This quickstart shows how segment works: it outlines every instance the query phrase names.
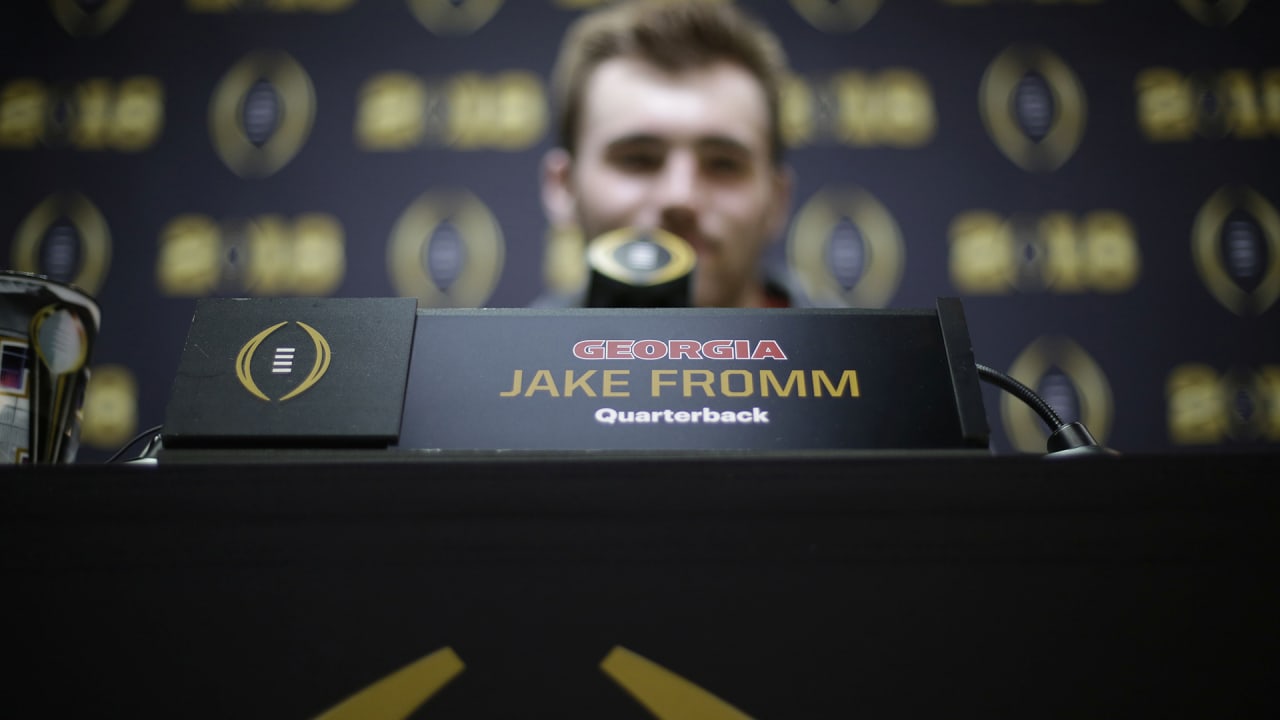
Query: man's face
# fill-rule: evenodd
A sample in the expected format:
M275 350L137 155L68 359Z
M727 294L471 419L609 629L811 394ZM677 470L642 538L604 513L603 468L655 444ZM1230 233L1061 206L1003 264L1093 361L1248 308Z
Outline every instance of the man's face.
M762 86L748 71L726 61L672 75L637 59L613 58L599 65L589 78L584 92L576 151L572 159L561 155L563 165L558 174L550 162L545 182L561 186L548 192L559 196L559 219L576 221L588 239L619 227L662 228L684 238L697 251L698 263L692 289L695 306L760 306L764 300L759 263L768 244L777 236L787 216L790 190L788 176L770 160L767 104ZM556 215L554 200L547 206Z

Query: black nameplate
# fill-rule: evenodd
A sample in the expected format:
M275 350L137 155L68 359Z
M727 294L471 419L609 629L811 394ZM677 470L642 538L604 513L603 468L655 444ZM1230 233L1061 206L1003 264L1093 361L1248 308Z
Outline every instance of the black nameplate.
M167 409L163 437L165 447L384 447L397 441L415 323L416 301L411 298L371 299L282 298L278 299L203 299L198 302Z
M958 300L939 300L939 311L791 310L482 310L420 311L399 447L448 450L734 450L959 449L986 448L988 431L967 331Z

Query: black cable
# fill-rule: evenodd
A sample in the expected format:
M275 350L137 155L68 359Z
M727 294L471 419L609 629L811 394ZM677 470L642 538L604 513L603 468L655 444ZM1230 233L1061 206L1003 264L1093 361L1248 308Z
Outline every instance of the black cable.
M980 378L1014 395L1027 404L1040 415L1051 431L1056 431L1062 428L1066 424L1050 405L1023 383L1004 373L979 363L975 363Z
M141 432L123 446L104 462L106 465L114 462L122 456L125 452L139 441L149 436L153 436L161 430L164 425L157 425Z
M1051 406L1036 393L1024 384L1004 373L979 363L975 363L980 379L997 386L1021 400L1033 409L1049 427L1050 433L1047 443L1048 457L1056 458L1092 455L1119 455L1114 450L1100 446L1081 422L1065 423Z

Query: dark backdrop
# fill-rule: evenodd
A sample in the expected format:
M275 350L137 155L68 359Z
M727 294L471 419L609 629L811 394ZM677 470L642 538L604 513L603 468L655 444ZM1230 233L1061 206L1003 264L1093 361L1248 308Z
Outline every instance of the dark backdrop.
M797 76L787 91L784 126L798 178L793 224L770 258L856 306L922 307L941 294L963 297L979 361L1012 371L1109 444L1129 452L1280 447L1280 176L1275 169L1280 129L1279 6L1246 1L782 0L746 3L782 36ZM162 415L196 296L418 296L422 306L523 306L547 287L570 287L582 277L573 233L547 229L537 198L537 163L552 141L546 78L562 29L592 2L560 0L434 2L415 0L197 0L158 2L55 0L0 5L0 239L5 265L76 282L98 295L105 314L86 411L84 458L121 443ZM1044 436L1031 414L990 392L986 400L998 451L1037 451Z

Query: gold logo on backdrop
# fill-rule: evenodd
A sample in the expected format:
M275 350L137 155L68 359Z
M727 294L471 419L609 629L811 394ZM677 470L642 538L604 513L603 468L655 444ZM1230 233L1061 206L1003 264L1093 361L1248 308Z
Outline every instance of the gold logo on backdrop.
M86 387L83 406L84 419L81 428L80 441L86 445L101 449L115 449L134 436L137 428L138 402L138 387L133 373L123 365L92 366L90 377Z
M92 151L108 150L135 152L146 149L155 143L164 127L164 88L156 77L142 75L127 77L117 81L102 77L89 78L66 85L49 84L32 78L17 78L0 87L0 149L34 149L41 145Z
M1016 214L1008 217L986 210L961 212L952 221L949 228L949 269L952 283L959 291L969 294L999 294L1042 290L1058 294L1095 292L1116 293L1126 291L1135 285L1141 273L1141 254L1132 222L1122 213L1109 210L1092 211L1079 217L1067 212L1056 211L1035 215Z
M1079 420L1087 426L1100 444L1105 445L1110 431L1113 411L1110 385L1101 369L1088 353L1075 342L1065 337L1041 337L1032 342L1015 360L1008 373L1037 392L1068 422ZM1044 453L1048 433L1038 415L1028 405L1007 394L1001 398L1001 414L1007 437L1018 452Z
M303 213L292 219L272 214L244 218L217 220L201 214L186 214L175 217L161 229L156 264L156 278L159 291L168 296L204 296L220 293L248 294L254 296L302 295L311 296L331 294L341 283L346 270L344 229L337 219L325 213Z
M791 0L791 5L806 21L819 30L830 33L843 33L856 31L868 22L878 10L882 0Z
M1074 153L1083 136L1086 122L1086 102L1083 88L1073 72L1059 57L1044 48L1015 46L1004 51L987 68L980 85L980 111L988 133L1002 153L1022 169L1035 172L1049 172L1061 167Z
M310 370L302 382L277 400L281 402L294 398L313 387L327 372L331 359L331 349L326 339L314 327L299 321L294 322L306 333L312 342L315 356ZM266 328L253 337L240 349L236 359L236 375L242 386L253 395L264 401L270 401L269 397L260 389L252 374L252 365L256 352L265 339L280 328L288 324L288 321L282 321ZM294 358L295 348L278 348L273 363L273 373L290 372Z
M392 231L387 250L388 272L393 285L402 296L418 298L420 307L478 307L486 302L499 281L505 257L504 239L499 222L482 202L468 191L428 192L418 197L401 215Z
M1178 445L1196 445L1217 444L1227 439L1246 440L1262 439L1269 442L1280 441L1280 366L1265 366L1255 371L1235 367L1220 375L1213 367L1198 362L1176 366L1171 372L1166 383L1167 420L1170 439Z
M469 35L487 23L501 8L504 0L408 0L409 9L418 21L431 32L438 35Z
M1214 297L1232 312L1242 315L1264 313L1280 296L1280 215L1264 197L1247 187L1224 187L1216 192L1201 209L1195 218L1192 235L1192 256L1201 279Z
M748 716L715 695L652 661L621 646L615 646L600 663L601 670L658 719L699 718L703 720L745 720ZM405 720L466 669L466 665L451 647L445 647L419 659L364 688L318 716L315 720Z
M1188 73L1166 67L1151 67L1139 71L1135 77L1136 108L1139 127L1149 142L1187 142L1196 138L1254 140L1280 134L1280 71L1274 68L1258 71L1236 68L1212 72L1195 71Z
M547 105L542 80L527 71L508 71L490 75L473 72L463 72L447 78L428 80L409 73L396 71L380 73L369 78L360 88L353 131L356 142L363 150L382 152L407 150L426 144L444 146L459 150L493 149L511 151L529 148L543 136L547 123Z
M1196 20L1205 25L1223 26L1232 23L1247 7L1250 0L1178 0L1179 4Z
M543 277L545 286L554 292L562 294L570 294L581 291L586 287L588 276L588 267L585 260L585 240L581 231L575 224L565 226L549 226L544 234Z
M286 13L302 13L306 12L327 14L344 12L352 6L356 0L186 0L185 4L188 11L195 13L227 13L243 11Z
M780 129L784 141L790 148L826 140L857 148L881 146L904 148L920 147L931 141L936 131L937 117L932 90L927 80L916 71L905 68L887 68L874 72L848 68L826 77L807 78L790 74L780 83Z
M57 22L72 36L84 36L99 35L108 31L120 18L128 10L131 0L104 0L97 2L85 2L81 0L50 0L50 7Z
M265 177L277 172L295 156L309 137L315 111L314 90L308 74L291 56L282 52L259 52L249 54L233 66L221 79L210 102L209 121L211 136L218 155L231 170L242 177Z
M57 281L75 285L91 295L99 290L106 278L111 256L111 237L106 221L92 202L79 193L53 194L39 204L23 221L18 228L12 249L11 262L14 269L46 276Z
M888 211L878 200L861 188L834 187L820 190L797 213L787 238L787 255L789 264L813 299L838 298L848 305L862 307L885 307L900 284L905 261L905 248L899 227Z

